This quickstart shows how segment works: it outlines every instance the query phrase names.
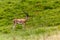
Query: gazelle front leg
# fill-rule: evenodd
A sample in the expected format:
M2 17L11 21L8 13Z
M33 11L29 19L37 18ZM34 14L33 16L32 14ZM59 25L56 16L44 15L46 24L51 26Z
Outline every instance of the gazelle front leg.
M25 29L25 23L22 24L22 29Z

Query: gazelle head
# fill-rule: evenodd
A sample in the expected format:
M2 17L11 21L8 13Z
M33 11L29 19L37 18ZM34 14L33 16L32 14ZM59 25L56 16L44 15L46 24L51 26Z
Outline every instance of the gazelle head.
M25 11L23 11L26 16L25 19L28 20L29 18L29 16L27 12Z

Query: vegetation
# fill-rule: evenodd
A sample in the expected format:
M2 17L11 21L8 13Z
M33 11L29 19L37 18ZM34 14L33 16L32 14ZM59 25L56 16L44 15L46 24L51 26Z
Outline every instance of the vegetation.
M24 18L25 16L24 12L23 11L23 10L27 12L30 16L30 18L27 24L27 25L32 26L37 26L35 27L46 26L52 26L59 25L60 23L60 2L57 0L50 0L52 1L48 0L50 1L46 0L44 0L38 1L40 0L35 1L35 0L34 1L30 0L29 1L25 0L26 1L22 0L21 1L17 0L19 1L0 1L0 25L1 27L4 26L12 25L13 23L12 22L14 21L11 21L15 18ZM34 25L32 25L32 24L33 24Z

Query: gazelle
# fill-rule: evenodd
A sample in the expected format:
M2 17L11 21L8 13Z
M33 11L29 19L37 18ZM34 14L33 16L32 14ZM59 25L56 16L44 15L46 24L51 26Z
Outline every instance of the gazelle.
M27 22L29 15L26 13L25 12L26 16L27 17L19 19L15 19L13 20L14 24L13 29L17 28L16 27L16 24L22 24L24 30L25 26L26 21Z

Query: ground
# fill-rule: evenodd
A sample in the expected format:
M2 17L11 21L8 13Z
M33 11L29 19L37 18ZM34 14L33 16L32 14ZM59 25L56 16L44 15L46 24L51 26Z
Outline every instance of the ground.
M26 31L23 31L23 32L21 31L16 32L16 34L15 34L13 32L9 34L0 33L0 40L13 40L15 36L15 40L59 40L60 39L60 30L59 30L60 25L59 26L55 26L55 27L46 27L44 28L44 27L43 28L36 28L36 29L33 29L33 31L31 32L32 29L30 30L30 32L29 31L28 29ZM43 33L35 34L35 33L31 34L32 32L34 32L34 31L37 32L37 30L40 30L41 31L41 29L44 29L42 32ZM45 30L46 32L45 33L43 31ZM30 33L30 35L29 34ZM19 32L19 33L18 33ZM29 32L29 33L28 32ZM25 34L26 33L26 34Z
M43 35L31 35L27 37L23 37L17 36L14 38L17 40L60 40L60 32L56 34L54 34L54 33L48 36L46 35L41 36ZM11 36L5 35L1 35L0 38L0 40L13 40L13 36L9 35Z

